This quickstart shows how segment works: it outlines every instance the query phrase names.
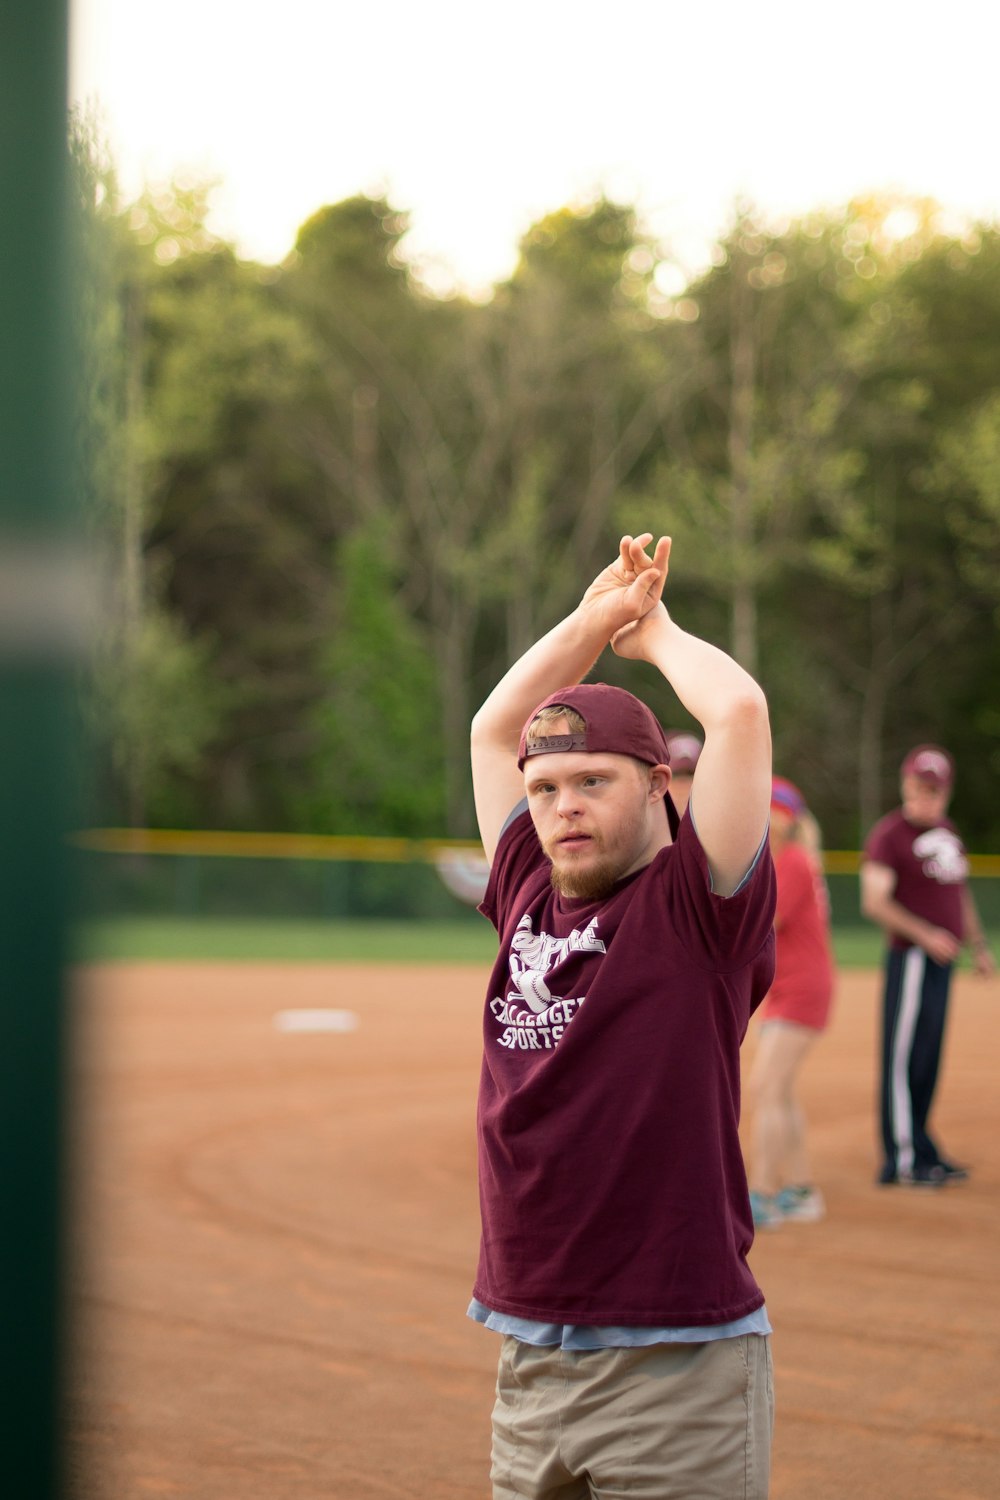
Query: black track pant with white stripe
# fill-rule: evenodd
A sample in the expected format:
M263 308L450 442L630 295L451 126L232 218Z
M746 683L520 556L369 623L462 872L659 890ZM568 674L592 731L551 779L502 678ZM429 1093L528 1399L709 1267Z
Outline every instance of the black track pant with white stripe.
M890 951L887 960L883 1015L881 1102L882 1133L886 1170L905 1177L916 1167L932 1167L942 1159L926 1127L937 1081L943 1041L952 966L938 964L918 947Z

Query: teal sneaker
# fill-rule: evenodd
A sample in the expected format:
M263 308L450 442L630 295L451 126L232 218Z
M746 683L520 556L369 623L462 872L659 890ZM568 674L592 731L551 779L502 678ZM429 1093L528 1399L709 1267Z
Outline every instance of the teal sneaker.
M778 1203L778 1195L769 1195L754 1191L750 1191L750 1202L754 1226L759 1229L768 1229L778 1227L784 1218Z
M783 1219L801 1222L817 1222L825 1216L826 1209L823 1195L817 1188L807 1185L783 1187L776 1196L777 1205Z

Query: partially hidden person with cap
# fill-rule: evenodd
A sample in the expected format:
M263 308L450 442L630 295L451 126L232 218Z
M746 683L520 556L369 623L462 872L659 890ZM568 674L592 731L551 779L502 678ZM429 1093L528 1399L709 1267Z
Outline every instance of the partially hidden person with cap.
M956 770L950 753L936 744L921 744L908 753L901 766L901 806L877 822L865 842L861 872L862 913L882 928L888 941L885 969L880 1088L882 1159L877 1180L881 1185L939 1186L968 1178L968 1168L944 1156L929 1131L928 1122L939 1072L952 970L964 944L970 945L975 970L982 975L993 973L994 963L968 882L968 859L957 829L947 814Z
M662 603L671 541L646 535L622 537L618 556L588 588L577 608L519 659L486 700L472 724L472 766L480 831L492 872L481 908L498 930L501 945L486 997L478 1121L481 1246L470 1316L502 1336L493 1423L492 1478L494 1500L620 1495L657 1500L668 1494L758 1500L767 1495L773 1410L770 1328L762 1294L746 1262L754 1230L739 1138L740 1044L774 973L774 872L767 839L772 754L766 701L760 687L726 653L680 629ZM671 798L670 752L662 728L646 706L624 689L583 681L609 642L616 655L655 667L705 733L687 814L679 819Z
M668 730L666 736L670 757L669 761L671 772L670 795L680 818L685 813L689 802L694 773L702 748L702 741L690 731Z
M822 865L819 828L799 788L785 778L775 776L772 783L769 839L777 883L775 977L757 1016L758 1034L749 1087L753 1108L750 1162L751 1206L756 1227L773 1228L788 1222L816 1222L825 1215L825 1198L813 1178L806 1137L806 1118L798 1093L798 1075L813 1046L828 1025L834 990L835 973L830 926L830 902Z

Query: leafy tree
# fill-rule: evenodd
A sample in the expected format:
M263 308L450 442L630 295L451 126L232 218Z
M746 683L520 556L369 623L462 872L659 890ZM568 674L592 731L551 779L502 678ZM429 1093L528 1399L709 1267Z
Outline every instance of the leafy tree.
M211 680L208 647L187 637L181 624L163 610L146 611L136 627L99 655L88 696L90 731L107 742L111 771L117 779L126 819L132 826L175 825L189 811L182 790L185 778L195 778L203 769L205 745L217 734L225 700Z
M940 232L928 206L863 200L837 213L770 230L745 210L720 248L719 265L689 292L700 314L692 330L707 377L676 416L657 480L666 500L659 525L675 534L679 557L730 611L730 648L759 671L771 695L778 763L807 782L839 841L854 842L891 794L899 737L920 718L922 686L944 652L954 649L968 626L968 607L947 583L954 538L940 513L925 502L923 474L934 442L936 402L919 366L926 318L910 281L939 244Z
M928 204L867 199L789 224L768 225L750 205L740 207L709 271L680 296L664 297L654 246L628 206L602 200L549 214L525 234L516 271L487 304L428 296L405 264L406 217L378 196L324 206L305 223L284 266L245 265L205 230L205 189L181 182L121 208L110 167L90 139L80 145L81 218L90 240L88 477L112 561L104 653L94 689L118 802L132 816L185 817L229 825L472 833L466 733L474 707L510 661L570 606L621 530L642 524L674 534L677 568L669 588L685 624L724 641L761 674L771 700L778 766L803 781L833 843L850 844L891 795L899 756L915 738L946 737L964 761L991 730L983 685L996 676L996 645L976 622L994 609L1000 253L992 230L956 235ZM975 778L959 783L982 828L999 829L980 756ZM653 681L648 689L664 717L677 717L670 695Z
M92 116L72 116L69 135L78 275L79 342L83 375L78 423L78 477L95 542L103 558L107 584L92 668L82 686L84 716L89 725L96 763L97 794L111 812L140 825L169 811L171 782L178 772L198 773L204 748L218 723L218 695L212 693L206 652L169 613L148 572L144 543L145 503L141 455L142 359L137 289L151 272L119 204L116 177Z
M306 826L344 833L440 836L445 821L441 700L435 665L419 625L403 606L382 537L359 530L342 542L337 569L337 614L331 638L321 654L326 689L308 713L313 741L301 793L296 800L297 820Z

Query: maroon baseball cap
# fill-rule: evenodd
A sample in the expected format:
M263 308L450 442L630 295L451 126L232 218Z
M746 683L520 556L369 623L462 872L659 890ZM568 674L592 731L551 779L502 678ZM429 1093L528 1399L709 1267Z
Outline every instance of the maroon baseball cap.
M955 767L952 756L940 746L933 744L922 744L909 751L902 764L901 771L902 776L914 776L938 788L949 788L953 784Z
M665 732L670 755L670 764L675 774L689 775L693 773L703 747L702 742L698 737L687 731L673 731Z
M522 770L527 757L541 754L571 751L612 753L629 756L651 765L670 765L670 749L662 727L647 706L624 689L600 683L588 683L563 688L550 695L533 710L522 731L518 752L518 767ZM534 740L529 749L527 742L527 729L541 710L558 705L574 708L586 725L585 733L542 737Z
M522 730L518 752L518 767L523 770L526 759L541 754L574 751L627 755L650 765L670 765L670 749L662 727L647 706L627 691L610 685L591 683L566 687L552 694L535 707ZM541 709L563 704L573 709L584 721L585 733L540 737L527 746L527 730ZM678 813L668 791L664 803L671 834L676 839L679 829Z

